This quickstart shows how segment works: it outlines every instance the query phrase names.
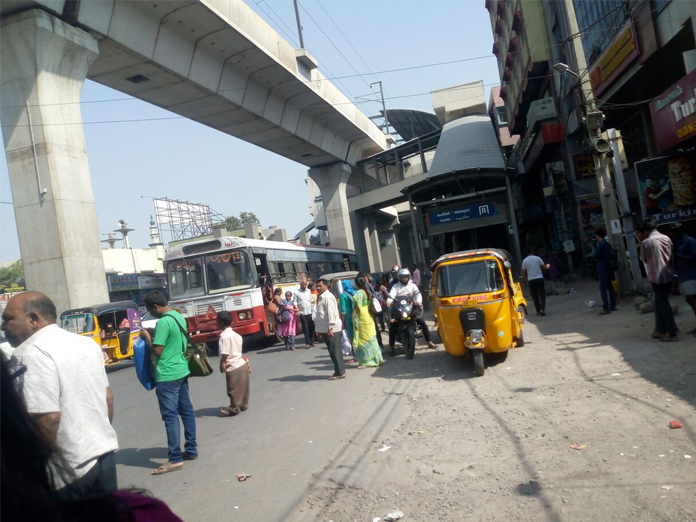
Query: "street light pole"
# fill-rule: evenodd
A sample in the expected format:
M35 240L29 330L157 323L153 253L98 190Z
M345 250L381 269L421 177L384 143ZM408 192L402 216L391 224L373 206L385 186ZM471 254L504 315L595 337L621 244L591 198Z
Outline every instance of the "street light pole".
M298 29L298 32L300 47L302 49L304 48L303 33L301 24L299 11L298 4L297 0L293 0L294 2L294 8L296 16L296 20Z
M382 81L378 81L371 84L370 83L370 87L371 87L376 84L379 84L380 90L381 101L383 109L383 113L385 122L384 134L389 134L389 124L387 112L384 97L382 85Z
M583 82L578 74L570 69L568 65L562 63L558 63L552 66L556 71L569 73L577 79L576 85L580 84L583 104L585 108L584 120L589 134L589 147L593 157L601 205L605 220L606 231L612 245L618 255L619 265L618 269L620 293L625 294L629 293L632 288L631 276L629 271L626 247L622 238L620 217L614 193L609 167L608 154L611 150L611 146L608 140L603 137L602 129L605 116L603 112L597 109L595 99L589 82Z

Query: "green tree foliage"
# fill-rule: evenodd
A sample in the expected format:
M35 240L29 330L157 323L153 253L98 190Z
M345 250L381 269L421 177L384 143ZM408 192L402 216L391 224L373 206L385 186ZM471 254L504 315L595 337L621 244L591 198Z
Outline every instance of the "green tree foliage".
M22 261L17 261L17 262L9 266L10 267L0 268L0 289L3 289L12 285L12 283L20 283L24 276Z
M240 212L239 216L228 216L223 222L215 224L213 228L225 228L228 230L238 230L243 228L247 223L251 223L255 224L260 225L260 221L256 215L252 212Z

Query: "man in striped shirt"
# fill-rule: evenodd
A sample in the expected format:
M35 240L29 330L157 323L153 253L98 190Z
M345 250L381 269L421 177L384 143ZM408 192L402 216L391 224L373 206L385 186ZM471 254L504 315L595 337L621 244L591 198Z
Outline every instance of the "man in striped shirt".
M654 296L653 301L655 320L655 329L652 336L666 342L673 342L678 340L676 323L668 297L672 282L673 272L671 264L672 260L672 242L668 236L657 232L655 222L651 219L647 219L637 228L636 235L640 241L640 258L644 263L649 281L653 289Z

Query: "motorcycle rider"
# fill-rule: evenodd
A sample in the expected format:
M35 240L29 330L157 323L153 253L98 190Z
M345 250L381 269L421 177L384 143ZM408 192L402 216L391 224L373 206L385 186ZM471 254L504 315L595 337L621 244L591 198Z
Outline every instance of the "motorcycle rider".
M388 285L388 291L391 291L392 287L397 283L399 282L398 273L400 269L399 265L395 265L392 267L391 274L391 278Z
M421 315L423 299L419 289L410 279L410 271L406 268L402 268L397 271L397 282L392 285L389 291L389 296L387 300L387 306L390 308L393 302L396 297L405 296L413 300L417 307L417 315L416 322L421 330L429 348L433 349L437 347L431 340L430 333L427 325ZM393 352L395 341L395 331L396 323L390 323L389 334L389 346Z

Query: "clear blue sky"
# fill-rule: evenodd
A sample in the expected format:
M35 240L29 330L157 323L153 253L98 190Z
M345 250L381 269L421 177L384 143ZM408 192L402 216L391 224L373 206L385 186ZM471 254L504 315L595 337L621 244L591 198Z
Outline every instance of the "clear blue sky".
M305 185L306 167L194 122L183 120L87 124L85 130L100 232L105 233L116 228L119 219L123 219L134 229L132 246L145 247L149 240L149 219L153 211L151 200L140 196L166 197L208 204L226 216L248 210L257 214L264 226L277 225L287 229L288 235L293 235L310 222L308 193ZM375 72L473 57L488 56L480 60L428 68L343 79L338 85L349 97L370 94L368 84L381 79L388 97L403 97L388 101L388 108L411 108L432 111L429 94L409 96L458 84L482 79L488 87L499 83L495 59L491 53L492 33L483 0L300 0L305 45L315 56L327 77L356 74L354 70L331 44L308 15L307 10L359 73ZM89 122L168 117L171 113L137 100L82 104L83 120ZM288 41L296 40L296 26L292 0L247 0L248 4L262 16ZM0 209L0 262L20 257L12 205L1 204ZM82 102L123 98L123 94L88 81L82 92ZM3 153L0 160L0 201L11 201L7 164ZM377 103L360 104L366 114L375 115L382 106ZM368 65L364 64L333 24L322 5Z

